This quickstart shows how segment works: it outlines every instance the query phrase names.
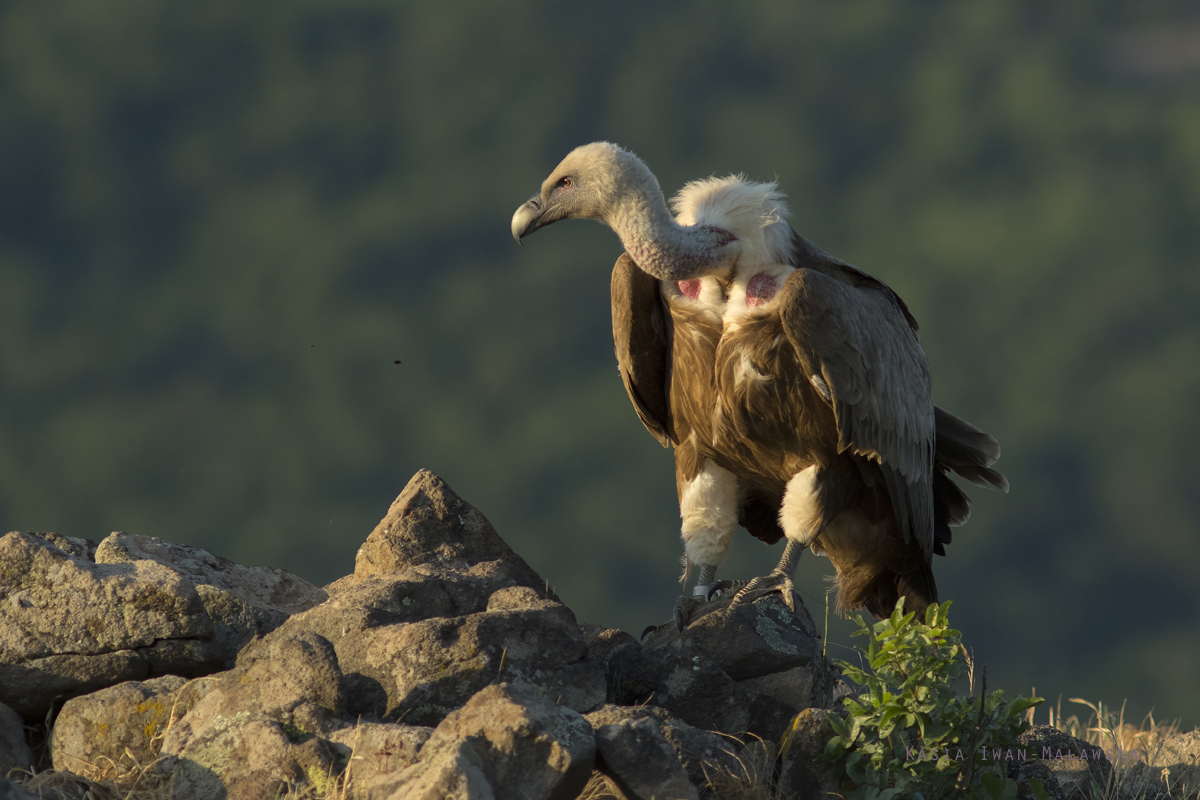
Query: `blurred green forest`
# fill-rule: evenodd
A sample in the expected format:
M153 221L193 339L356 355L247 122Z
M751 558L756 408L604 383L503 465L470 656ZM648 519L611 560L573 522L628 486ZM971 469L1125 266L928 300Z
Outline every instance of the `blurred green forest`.
M620 242L600 225L559 225L516 247L508 218L572 146L606 138L641 154L670 193L691 178L734 172L780 181L802 234L896 287L920 321L939 403L999 437L1011 495L973 490L977 512L936 566L942 594L994 687L1099 700L1200 724L1200 469L1200 16L1191 2L782 2L390 2L359 0L289 2L7 1L0 11L0 526L99 538L116 529L200 545L239 562L286 567L320 584L350 572L356 549L416 468L431 467L479 509L584 619L638 630L669 617L680 555L671 457L640 426L614 370L607 289ZM741 578L770 567L780 554L743 535L721 574ZM799 573L807 604L822 625L827 561L806 556ZM832 645L850 644L835 624Z

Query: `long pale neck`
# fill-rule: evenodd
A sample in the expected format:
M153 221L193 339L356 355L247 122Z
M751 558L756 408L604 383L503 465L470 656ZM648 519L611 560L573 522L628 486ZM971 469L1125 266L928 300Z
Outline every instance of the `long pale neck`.
M704 276L724 264L723 246L733 240L729 234L714 228L702 226L683 226L677 223L670 213L660 189L655 182L631 188L607 221L619 236L626 250L642 270L661 280L684 281Z

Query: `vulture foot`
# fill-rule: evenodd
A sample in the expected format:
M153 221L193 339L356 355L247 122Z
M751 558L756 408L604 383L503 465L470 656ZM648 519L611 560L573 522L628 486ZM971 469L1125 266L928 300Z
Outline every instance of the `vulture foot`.
M794 613L796 592L792 578L788 575L779 571L773 571L767 575L756 577L737 589L729 604L730 609L746 602L753 602L762 597L776 592L780 593L787 607Z
M710 586L707 593L709 600L719 591L734 593L729 605L730 609L747 601L751 602L770 593L777 592L782 594L785 603L794 614L796 593L792 577L800 555L807 546L789 538L779 565L766 575L754 578L748 582L738 581L719 581Z
M652 632L656 633L674 626L676 630L682 632L692 619L692 612L702 603L706 601L702 595L685 596L680 597L675 604L671 621L662 624L648 626L642 633L641 637L643 641Z

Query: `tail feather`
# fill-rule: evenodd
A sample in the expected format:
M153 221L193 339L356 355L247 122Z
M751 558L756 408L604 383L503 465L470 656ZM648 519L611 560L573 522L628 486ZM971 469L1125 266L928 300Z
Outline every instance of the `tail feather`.
M1008 493L1009 487L1007 479L999 472L990 468L1000 456L1000 446L996 439L962 419L940 408L935 408L936 442L935 465L943 471L950 470L976 485L994 488Z

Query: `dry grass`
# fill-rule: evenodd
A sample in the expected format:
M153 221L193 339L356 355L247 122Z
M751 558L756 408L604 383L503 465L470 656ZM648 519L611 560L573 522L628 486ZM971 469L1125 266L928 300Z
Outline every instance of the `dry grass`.
M781 797L774 780L777 757L776 747L771 743L754 736L749 743L741 747L741 754L735 757L736 766L704 762L705 782L711 796L719 800L790 800ZM577 800L623 800L625 797L609 776L595 770ZM734 737L728 737L741 746L742 742Z
M167 800L171 795L171 775L157 770L161 758L142 765L133 751L128 748L118 760L104 757L95 762L77 759L72 770L46 770L32 773L20 770L13 771L8 777L45 800ZM352 748L345 771L334 775L332 768L324 783L325 791L318 791L312 785L286 786L286 796L295 800L348 800L353 797L351 771L355 759ZM168 732L181 717L173 706L166 727L151 739L152 749L157 755ZM38 742L38 763L50 764L49 739L48 735ZM47 729L52 721L48 714Z
M1113 768L1108 785L1099 787L1095 800L1137 800L1157 797L1164 786L1172 799L1197 800L1200 796L1200 781L1186 775L1172 776L1166 768L1150 766L1156 762L1166 740L1179 732L1177 721L1157 722L1151 712L1137 725L1126 722L1124 704L1116 711L1100 702L1095 704L1079 698L1072 698L1068 702L1087 707L1090 711L1083 720L1076 713L1064 717L1061 697L1056 706L1049 707L1049 724L1074 737L1104 750ZM1029 720L1032 724L1034 709L1030 709Z
M621 800L625 797L615 785L609 777L598 771L594 771L577 800Z
M26 776L18 774L9 775L26 789L45 800L166 800L170 795L169 781L156 774L144 772L131 779L127 771L119 776L126 785L121 785L103 767L95 765L84 765L97 775L96 779L72 772L51 770Z
M753 738L742 747L740 755L736 756L737 768L722 765L704 764L705 779L708 787L719 800L781 800L775 784L775 768L778 754L774 744L758 737Z

